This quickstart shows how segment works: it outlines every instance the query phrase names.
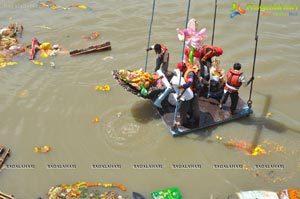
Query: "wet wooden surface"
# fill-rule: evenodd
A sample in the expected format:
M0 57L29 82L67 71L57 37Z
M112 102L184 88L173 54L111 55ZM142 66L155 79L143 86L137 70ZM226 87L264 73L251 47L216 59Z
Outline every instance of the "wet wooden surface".
M193 132L198 131L217 125L219 125L250 115L252 111L245 102L240 98L234 115L231 115L230 110L230 106L231 102L229 97L226 103L221 110L218 106L219 102L212 98L199 97L198 100L199 101L200 115L199 121L191 125L186 127L182 126L178 126L175 128L173 128L174 118L174 111L170 112L162 113L162 117L165 123L169 129L171 134L175 136L177 135L181 135Z
M1 170L1 169L4 163L8 157L10 153L10 149L9 149L2 145L0 145L0 172Z

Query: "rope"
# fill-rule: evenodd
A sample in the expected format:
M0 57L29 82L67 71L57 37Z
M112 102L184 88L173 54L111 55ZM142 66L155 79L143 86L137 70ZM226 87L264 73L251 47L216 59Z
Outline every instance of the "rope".
M252 75L251 77L254 77L255 66L256 58L257 49L258 39L258 30L259 22L260 14L261 0L259 2L259 6L257 18L256 28L255 37L256 42L255 45L254 58L253 62ZM251 95L252 97L253 84L253 80L251 83L250 89L249 98L247 103L250 108L251 108L252 104Z
M147 48L149 48L150 44L150 39L152 28L154 14L155 8L155 0L153 0L152 14L150 24L148 37L148 41ZM150 52L146 51L147 52L146 55L146 61L144 70L145 72L147 71L148 59L148 53Z
M215 0L215 5L214 18L213 27L212 38L211 45L213 45L214 38L215 26L216 17L217 5L217 0Z
M179 100L176 101L176 106L174 114L173 122L173 126L175 126L176 122L176 118L178 110ZM185 28L187 28L188 21L189 17L190 9L191 0L189 0L188 3L187 11L186 20ZM182 59L181 59L183 62L184 56L185 42L183 42L182 53ZM182 73L180 72L179 84L178 85L182 84L181 83ZM177 93L177 97L178 95L179 97L180 89L178 89Z

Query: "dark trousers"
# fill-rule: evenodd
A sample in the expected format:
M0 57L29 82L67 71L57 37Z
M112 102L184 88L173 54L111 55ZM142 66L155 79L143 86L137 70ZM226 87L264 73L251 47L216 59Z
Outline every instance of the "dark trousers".
M236 109L238 103L239 97L239 96L238 92L232 92L232 93L228 91L222 96L220 103L221 103L221 105L225 104L229 95L230 95L231 99L231 105L230 107L231 113L235 113L234 112Z
M200 118L200 111L198 97L195 93L194 96L192 100L191 101L191 108L193 108L189 111L189 115L192 117L190 118L196 122L198 122Z
M166 62L162 62L164 61L159 57L156 59L156 63L155 72L160 69L161 64L162 65L162 69L161 69L164 74L166 74L166 73L168 70L168 64L170 63Z
M185 101L183 101L179 100L178 108L179 106L178 110L180 114L180 121L181 119L180 123L183 125L184 125L188 123L187 115L192 111L192 101L193 99Z

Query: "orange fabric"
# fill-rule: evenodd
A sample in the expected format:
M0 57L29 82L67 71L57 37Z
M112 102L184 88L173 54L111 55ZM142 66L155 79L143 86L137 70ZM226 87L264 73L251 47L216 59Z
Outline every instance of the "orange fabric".
M212 58L214 56L218 55L222 55L223 51L221 48L214 46L209 45L205 45L203 48L202 53L203 57L201 59L202 62L205 62L208 58ZM212 51L207 52L208 49L212 49Z
M241 84L243 83L239 82L239 77L242 73L239 71L232 69L231 68L227 75L227 84L231 85L229 86L237 87L237 88L241 86Z
M187 84L189 77L188 79L188 74L191 72L193 72L196 77L197 75L198 71L199 70L194 68L194 67L188 67L188 68L184 74L184 79ZM193 85L195 84L193 83L190 87L192 91L196 91L197 90Z
M292 189L293 188L288 188L288 191L289 199L300 199L300 190Z

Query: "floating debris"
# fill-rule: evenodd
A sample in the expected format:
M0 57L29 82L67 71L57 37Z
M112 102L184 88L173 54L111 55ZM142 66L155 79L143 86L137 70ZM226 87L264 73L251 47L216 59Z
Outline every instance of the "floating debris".
M87 10L91 10L91 8L85 5L79 4L71 5L67 7L65 7L58 5L52 0L50 1L38 1L38 6L42 8L49 8L53 10L57 10L60 9L64 10L68 10L72 8L77 8Z
M68 53L72 56L76 56L77 55L89 53L94 52L98 52L102 51L111 50L111 43L109 42L108 42L101 44L92 46L85 48L71 51Z
M113 56L107 56L102 59L102 60L107 61L105 60L110 60L114 59Z
M267 151L261 146L263 145L259 145L254 148L253 148L252 144L242 140L229 139L231 140L222 143L228 148L232 148L235 149L242 150L246 151L248 155L254 156L263 155L267 154Z
M103 86L95 86L95 90L108 91L112 90L111 89L110 85L105 85Z
M223 139L222 136L216 135L216 139L220 141L224 140Z
M29 95L29 91L26 89L21 91L20 90L19 97L27 97Z
M89 35L85 35L81 37L84 39L87 39L94 40L99 37L100 33L99 35L99 32L93 32Z
M19 63L17 62L0 62L0 68L4 68L8 66L11 66L16 65Z
M118 184L111 184L93 183L81 182L77 182L77 183L69 185L60 185L52 187L50 189L48 192L49 199L55 199L62 198L66 199L83 198L107 199L128 199L128 197L124 197L115 192L111 191L106 191L102 193L101 194L99 190L92 189L94 190L89 190L89 188L94 187L114 188L118 188L123 191L126 191L126 187L122 185Z
M9 149L2 145L0 145L0 172L1 170L1 169L8 156L10 155L10 149Z
M12 195L9 195L4 193L0 191L0 198L3 199L14 199L16 198Z
M44 62L37 61L35 60L31 60L33 64L34 63L36 65L38 65L43 66L44 64Z
M37 27L44 29L49 29L47 30L53 29L49 27L44 25L40 25L42 26L34 26Z
M43 146L39 147L39 146L34 147L34 151L37 152L46 153L50 151L51 149L51 147L47 145Z
M255 156L263 154L266 154L265 148L264 150L261 146L262 145L259 145L255 147L250 154L250 155Z
M272 116L272 112L268 112L265 117L268 118Z
M50 62L50 66L54 68L56 65L54 62Z
M95 118L91 120L93 121L90 122L95 123L96 123L100 122L100 118L98 117Z
M88 7L89 6L83 5L75 4L77 5L72 5L68 7L70 8L74 8L87 9L92 9Z
M152 199L182 199L182 196L179 189L177 188L171 188L164 190L156 191L152 193L151 194Z

